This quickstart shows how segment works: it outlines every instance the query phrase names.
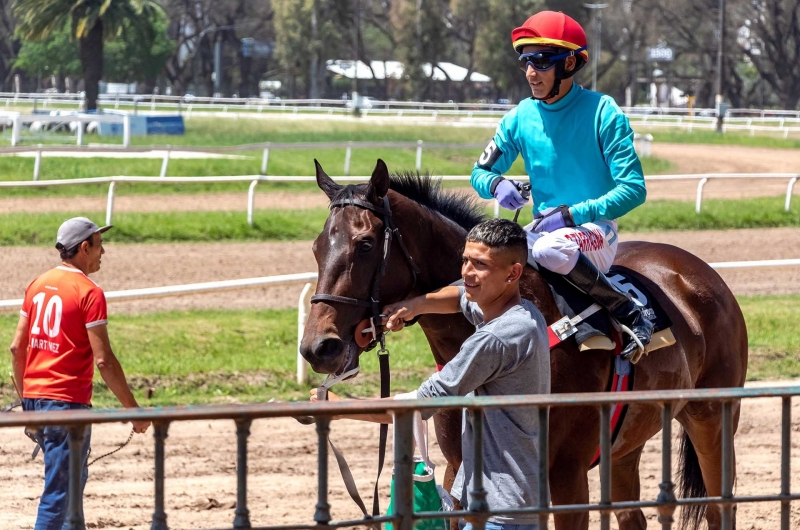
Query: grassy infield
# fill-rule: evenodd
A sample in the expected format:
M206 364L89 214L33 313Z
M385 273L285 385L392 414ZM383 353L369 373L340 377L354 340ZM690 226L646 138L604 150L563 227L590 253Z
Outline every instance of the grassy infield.
M295 352L294 311L189 311L112 317L111 334L114 346L141 398L152 387L152 398L142 402L154 405L230 400L304 399L307 391L293 382ZM255 228L247 227L243 213L118 214L108 240L117 242L253 240L306 240L315 236L327 213L324 209L257 213ZM784 213L780 197L737 201L705 201L703 215L696 216L690 203L655 200L625 217L620 224L624 231L800 226L800 212ZM213 135L207 129L179 138L148 138L148 142L200 145L238 144L263 141L266 134L271 141L330 140L415 140L440 141L441 129L405 127L358 128L352 125L299 122L287 128L285 122L224 122L225 134ZM748 323L751 349L750 378L800 377L800 337L790 332L799 303L793 296L740 297ZM433 363L423 336L417 328L391 338L395 391L411 388L430 373ZM41 178L52 178L48 170L63 178L117 174L157 174L161 161L44 159ZM0 215L0 245L48 243L65 214L31 214ZM257 172L258 159L239 161L171 161L172 174L237 174ZM714 142L723 137L728 143L798 148L800 141L700 134L682 135L658 133L657 140ZM424 161L441 174L464 173L476 154L466 151L426 152ZM310 174L309 163L299 153L286 151L271 153L270 174ZM347 390L354 395L370 395L378 391L375 355L365 354L363 364L364 376ZM33 163L30 159L0 158L0 179L29 178ZM447 129L448 141L481 143L492 133L485 130ZM381 153L393 167L413 167L415 153L411 150ZM368 174L377 154L354 151L353 174ZM125 193L179 192L233 188L211 184L189 189L165 187L130 189ZM9 344L17 316L0 314L0 344ZM343 162L343 152L314 152L336 175ZM48 189L40 195L105 193L105 188L81 188ZM97 384L96 404L113 405L114 401L103 384ZM0 400L10 399L10 384L0 378ZM654 160L650 173L668 171L669 164ZM0 356L0 371L10 369L8 356Z

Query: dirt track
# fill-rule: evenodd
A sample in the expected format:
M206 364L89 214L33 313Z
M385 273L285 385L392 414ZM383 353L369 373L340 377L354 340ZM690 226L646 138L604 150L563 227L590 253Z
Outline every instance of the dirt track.
M234 423L229 421L177 423L172 425L166 444L166 490L168 522L173 529L231 527L236 492ZM249 456L249 508L254 525L312 523L316 493L316 436L313 428L300 425L293 420L260 420L253 423ZM89 528L119 528L147 530L153 509L152 498L153 447L152 436L136 436L129 447L92 467L86 489L85 510ZM735 439L738 471L737 495L778 494L780 479L780 403L776 398L745 401L738 434ZM0 483L7 486L0 489L0 528L32 529L42 482L41 455L34 463L29 460L31 444L19 430L2 429L0 433ZM333 424L332 438L350 461L360 491L369 497L377 459L377 426L342 420ZM739 530L774 530L779 526L779 503L739 506L737 518ZM655 499L661 474L660 435L646 446L641 465L642 499ZM335 467L329 477L334 519L356 518L360 514L347 496ZM107 451L126 438L130 428L121 424L94 427L93 441L96 454ZM794 485L800 480L800 440L794 435L792 464ZM385 510L391 467L388 463L381 483L382 505ZM439 483L444 469L444 461L436 445L433 452ZM591 476L593 502L599 501L597 470ZM796 504L792 512L792 528L800 527L800 505ZM654 510L646 510L650 530L659 528ZM799 417L800 405L795 399L793 418ZM800 432L800 426L795 418L794 433ZM680 432L676 423L672 432ZM592 528L598 528L596 516Z
M108 291L315 271L317 267L312 255L310 242L286 243L245 243L108 245L101 272L96 275L96 281ZM698 231L637 234L623 234L622 240L646 240L673 244L689 250L709 262L796 258L800 244L800 231L792 227L762 230ZM113 302L111 311L116 313L189 308L220 308L224 309L296 307L299 287L269 289L258 288L221 293L127 302ZM3 252L3 280L0 284L0 299L20 298L27 284L37 275L58 263L55 249L35 247L4 247ZM736 294L767 294L800 293L800 267L784 267L771 269L727 270L720 272Z

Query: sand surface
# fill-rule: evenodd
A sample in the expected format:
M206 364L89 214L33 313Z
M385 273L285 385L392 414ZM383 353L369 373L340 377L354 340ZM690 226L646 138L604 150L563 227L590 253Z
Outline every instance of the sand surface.
M166 511L171 529L208 528L229 528L233 521L236 495L236 442L234 421L172 423L166 443ZM316 435L313 427L301 425L290 419L254 421L249 446L249 508L253 525L312 523L316 498ZM149 529L153 506L153 438L149 435L137 435L128 447L91 467L85 498L86 520L90 528ZM738 471L736 495L777 494L780 489L780 402L777 398L745 400L735 442ZM30 461L32 445L19 429L1 429L0 434L0 527L7 529L32 529L42 485L42 460ZM333 422L331 438L348 458L361 493L370 498L377 462L377 425L350 421ZM747 530L773 530L779 527L780 515L779 502L739 505L736 528ZM647 444L640 467L643 499L656 499L661 475L661 442L659 434ZM330 499L334 519L355 519L361 515L348 497L335 467L330 473ZM95 455L109 450L126 439L129 425L97 425L92 433ZM800 479L800 438L793 436L792 480L795 485ZM381 481L382 507L388 502L391 466L388 462ZM435 442L431 450L440 484L444 467L444 460ZM598 471L590 472L593 503L599 500ZM800 505L796 503L792 510L792 528L800 527ZM650 530L658 529L655 510L645 510ZM795 399L793 431L797 434L800 403ZM673 461L676 456L678 425L674 424ZM590 528L599 528L596 515Z

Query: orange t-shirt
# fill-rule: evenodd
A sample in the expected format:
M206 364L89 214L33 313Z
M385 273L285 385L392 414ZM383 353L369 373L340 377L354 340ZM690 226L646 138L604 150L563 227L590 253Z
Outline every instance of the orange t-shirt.
M92 395L93 355L87 331L90 327L107 324L107 306L103 290L78 269L60 266L38 277L26 289L21 315L27 317L29 337L27 358L23 384L23 394L25 398L44 398L84 404L90 404Z

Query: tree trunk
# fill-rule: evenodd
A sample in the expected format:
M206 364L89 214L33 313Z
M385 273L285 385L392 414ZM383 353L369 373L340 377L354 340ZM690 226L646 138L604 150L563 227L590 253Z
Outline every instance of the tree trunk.
M98 19L87 35L79 39L79 51L85 87L86 111L96 111L99 93L99 83L103 75L103 29L102 20Z

